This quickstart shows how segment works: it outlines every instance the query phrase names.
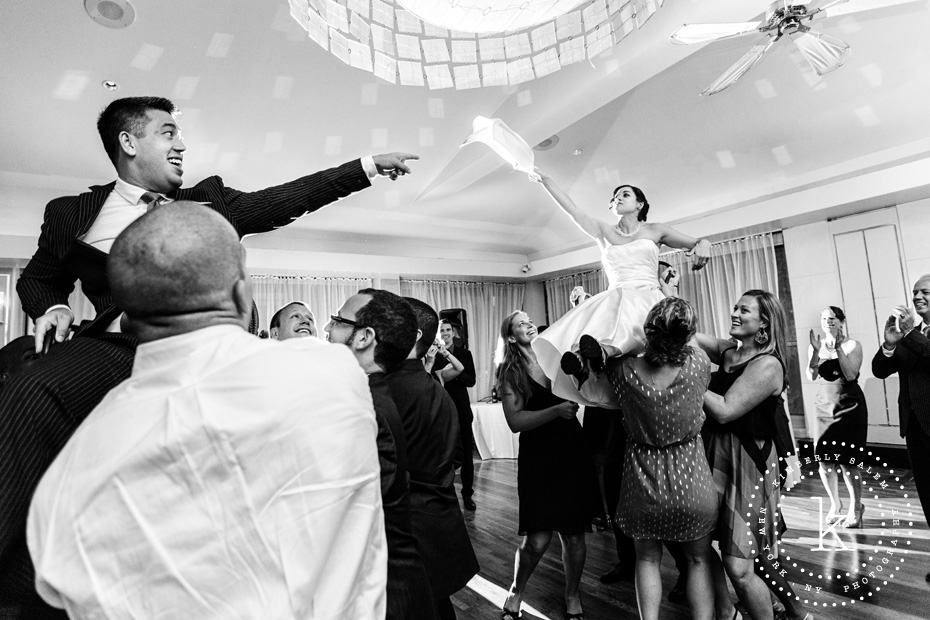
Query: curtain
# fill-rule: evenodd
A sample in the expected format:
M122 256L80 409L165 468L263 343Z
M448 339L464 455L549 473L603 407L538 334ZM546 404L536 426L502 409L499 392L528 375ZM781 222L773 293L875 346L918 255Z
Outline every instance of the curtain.
M601 268L597 268L577 273L565 275L544 281L546 304L547 322L551 324L569 310L571 306L569 298L572 290L575 286L582 286L587 293L594 295L607 289L607 279Z
M461 308L466 311L469 331L468 342L476 367L476 386L469 391L473 401L490 396L494 380L494 358L501 323L504 317L514 310L523 309L525 289L524 283L502 282L476 282L416 280L400 277L401 295L422 300L438 311L451 308Z
M372 279L362 277L330 277L251 275L252 294L259 311L260 319L260 329L270 329L269 324L273 313L289 302L301 301L310 308L315 318L318 335L323 338L323 327L329 320L329 316L336 313L345 301L361 289L372 287Z
M680 275L679 295L692 303L697 314L698 330L722 338L728 338L730 323L730 313L733 305L745 291L754 288L766 290L778 295L779 291L775 250L775 238L772 232L712 244L712 258L702 271L691 271L691 258L680 250L663 254L659 258L672 265Z

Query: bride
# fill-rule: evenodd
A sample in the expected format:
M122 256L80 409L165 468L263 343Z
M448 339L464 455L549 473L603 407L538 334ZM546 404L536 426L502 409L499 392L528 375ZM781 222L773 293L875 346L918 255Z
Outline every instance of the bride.
M609 284L608 289L569 311L531 342L543 370L552 383L552 392L558 396L584 405L614 409L618 408L612 387L601 372L606 358L641 352L645 341L643 323L651 307L664 297L659 287L658 276L659 244L686 250L695 257L693 269L703 268L710 256L710 242L685 235L664 223L646 223L649 204L642 190L631 185L621 185L614 190L608 207L617 219L612 223L597 219L577 207L570 197L547 175L537 169L534 180L540 183L558 206L570 216L578 227L595 241L601 251L601 262Z

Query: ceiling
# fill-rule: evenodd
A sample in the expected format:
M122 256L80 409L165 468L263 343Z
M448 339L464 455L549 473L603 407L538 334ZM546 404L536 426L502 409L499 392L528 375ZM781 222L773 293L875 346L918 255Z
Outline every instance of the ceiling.
M0 13L2 141L0 175L0 228L38 230L45 199L114 178L95 132L96 115L113 97L152 94L170 96L182 110L187 185L216 172L237 189L258 189L369 153L408 151L420 154L412 175L393 182L387 180L274 233L247 240L253 249L319 253L338 263L341 257L399 256L427 262L438 257L459 259L455 269L464 276L470 260L476 274L504 264L502 276L519 276L518 266L528 262L540 273L591 261L590 242L525 175L512 171L482 144L459 149L476 115L502 118L532 145L557 134L558 145L536 155L537 162L585 208L606 219L609 193L621 180L644 187L653 206L649 216L701 235L782 224L822 211L838 213L929 195L930 176L916 175L930 159L930 9L926 0L833 18L818 28L850 43L853 51L845 67L819 79L787 40L730 89L708 98L698 94L757 40L749 37L690 47L670 45L667 36L683 23L754 20L768 7L768 0L671 0L643 26L605 54L519 86L456 91L392 85L345 65L312 42L289 15L287 0L132 0L138 18L122 31L104 28L87 17L81 1L4 0ZM121 85L115 95L100 86L105 79Z

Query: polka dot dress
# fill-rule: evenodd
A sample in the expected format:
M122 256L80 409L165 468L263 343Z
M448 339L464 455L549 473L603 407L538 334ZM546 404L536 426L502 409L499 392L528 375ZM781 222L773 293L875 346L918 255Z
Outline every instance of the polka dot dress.
M703 399L710 377L710 364L703 351L693 350L675 379L666 389L658 389L636 372L629 357L622 361L614 380L628 438L617 518L622 531L632 538L674 541L692 541L710 533L717 521L717 495L700 436L704 415L702 408Z

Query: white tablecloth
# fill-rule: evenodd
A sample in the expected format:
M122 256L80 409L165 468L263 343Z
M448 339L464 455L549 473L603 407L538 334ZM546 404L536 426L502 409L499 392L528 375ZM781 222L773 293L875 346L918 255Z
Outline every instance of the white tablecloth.
M511 432L507 424L501 403L472 403L471 407L474 413L473 430L476 446L482 459L505 458L517 458L519 444L519 434Z

